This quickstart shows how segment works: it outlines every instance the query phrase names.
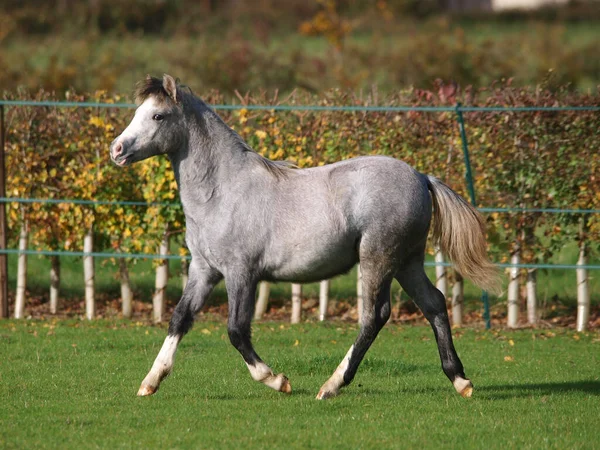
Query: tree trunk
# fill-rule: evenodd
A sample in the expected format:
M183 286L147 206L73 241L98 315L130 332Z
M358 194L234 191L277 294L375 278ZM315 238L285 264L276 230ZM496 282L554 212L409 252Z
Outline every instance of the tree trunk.
M262 281L259 285L259 292L255 310L254 319L261 319L266 312L268 306L268 302L270 293L270 283Z
M292 284L292 306L291 323L296 324L300 322L301 318L301 307L302 285L300 284Z
M94 258L91 256L83 256L84 272L85 298L86 318L89 320L93 320L96 312L94 286L94 281L95 277L94 268ZM92 229L91 226L84 237L84 246L83 251L90 254L93 250L93 238Z
M590 295L588 279L588 273L587 269L582 268L576 270L577 282L577 317L576 328L578 332L585 331L588 323L590 310ZM587 253L587 249L584 240L580 241L579 257L577 265L582 266L586 265L588 260Z
M51 262L50 277L50 310L51 314L56 314L58 310L58 304L60 283L61 279L60 268L60 260L59 256L55 255L50 258Z
M356 303L357 307L358 323L362 325L363 302L363 295L362 272L359 263L357 266L357 283L356 287L357 297L357 301Z
M19 253L18 258L17 281L15 304L15 311L14 313L15 319L20 319L24 317L26 288L27 270L27 255L24 253ZM27 223L23 222L20 233L19 242L19 250L23 251L27 249L28 240Z
M127 264L125 258L119 258L119 271L121 292L122 310L123 317L130 319L132 316L132 299L133 295L132 293L128 269Z
M536 294L537 286L537 269L529 269L527 272L527 280L526 284L527 300L527 311L528 323L531 325L535 325L537 322L537 298Z
M435 259L436 267L435 265L436 279L436 287L443 295L446 299L448 290L447 287L448 284L447 279L447 273L446 266L444 266L444 257L442 253L440 248L436 247L435 250Z
M456 271L454 271L454 282L452 290L452 300L451 304L452 308L452 320L453 326L461 327L463 323L462 320L463 315L464 293L464 281L462 275Z
M508 297L508 312L507 325L510 327L516 327L518 322L519 304L518 306L519 292L519 275L520 269L517 267L511 267L509 274ZM519 264L520 260L520 252L518 248L516 248L511 256L511 264Z
M156 269L155 288L153 299L153 319L154 323L158 323L162 322L165 307L166 297L166 293L168 278L168 260L164 259L160 263ZM168 255L169 251L169 236L167 232L165 232L159 248L159 255Z
M330 284L329 280L324 280L320 282L319 301L319 320L323 322L326 318L328 305L329 292L329 288Z

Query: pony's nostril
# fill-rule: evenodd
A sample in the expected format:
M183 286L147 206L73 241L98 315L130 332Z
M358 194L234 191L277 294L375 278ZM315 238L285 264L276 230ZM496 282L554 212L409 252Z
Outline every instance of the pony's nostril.
M121 155L123 148L122 142L121 144L120 142L116 144L113 150L113 153L115 157Z

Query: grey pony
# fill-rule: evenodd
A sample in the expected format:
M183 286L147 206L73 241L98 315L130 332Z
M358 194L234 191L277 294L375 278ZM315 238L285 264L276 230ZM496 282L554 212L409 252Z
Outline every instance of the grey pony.
M423 267L427 236L431 225L434 239L462 274L483 288L497 292L497 271L487 258L484 223L478 212L461 197L436 178L421 174L402 161L380 156L360 157L317 168L299 169L266 159L254 151L206 104L167 74L161 79L149 77L137 84L136 99L139 106L130 125L111 145L111 159L121 167L158 154L167 154L174 170L186 219L186 242L192 257L187 285L171 319L167 337L150 371L142 383L138 395L154 395L162 381L172 370L177 345L189 329L213 288L221 279L225 280L228 297L228 335L233 346L240 352L253 378L278 391L291 393L288 377L273 372L256 353L251 342L251 322L255 305L255 293L259 281L312 282L330 278L347 271L360 261L364 296L361 326L357 339L331 377L320 389L317 398L323 399L337 395L342 387L351 382L365 354L390 316L390 287L394 277L419 307L433 328L444 372L459 393L466 397L472 395L473 387L454 348L444 296L429 281Z

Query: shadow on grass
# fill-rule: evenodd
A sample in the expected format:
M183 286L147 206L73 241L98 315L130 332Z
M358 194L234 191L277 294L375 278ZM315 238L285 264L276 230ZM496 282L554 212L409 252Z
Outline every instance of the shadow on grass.
M277 392L272 392L266 386L263 390L242 393L238 392L233 392L229 393L221 392L216 392L203 395L199 398L206 400L233 401L246 400L268 400L266 401L276 400L278 396L284 399L296 396L315 396L317 391L314 392L305 388L294 389L290 395ZM183 401L187 400L187 394L183 395L173 394Z
M543 396L571 392L576 392L600 396L600 381L592 380L583 380L581 381L560 382L552 383L529 383L510 385L492 385L475 387L475 392L478 397L484 397L492 399L525 397L536 396Z
M323 376L326 380L333 372L344 356L341 352L338 356L317 356L310 358L306 361L291 361L285 364L281 364L289 374L304 376L311 375ZM401 361L392 361L381 358L368 358L363 361L357 373L364 374L373 374L377 376L401 376L421 371L431 370L431 367L420 365L411 364Z
M475 384L473 397L477 399L494 400L517 398L545 397L559 394L572 393L580 393L597 396L600 396L600 381L590 380L550 383L529 383L510 385L481 385ZM456 394L451 385L445 386L433 386L430 384L419 386L403 386L388 390L384 388L370 387L366 382L361 382L351 385L356 393L366 394L391 395L397 395L401 396L412 395L441 395Z

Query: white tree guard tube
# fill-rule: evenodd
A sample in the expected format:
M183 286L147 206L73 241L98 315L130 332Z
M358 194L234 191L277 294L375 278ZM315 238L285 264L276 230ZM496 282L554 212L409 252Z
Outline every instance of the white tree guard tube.
M589 318L590 306L590 295L587 269L582 268L580 269L576 269L577 283L577 315L576 328L579 332L584 331L587 327ZM586 265L588 260L585 244L580 245L579 257L577 265L581 266Z
M527 313L528 323L531 325L535 325L538 321L537 298L537 269L528 269L527 276L526 288L527 296Z
M119 258L119 270L121 293L122 313L124 318L131 318L133 313L132 308L132 301L133 295L130 282L128 269L126 260L123 258Z
M300 322L301 318L301 306L302 288L302 284L292 284L291 288L292 292L292 306L291 323L296 324Z
M436 247L435 250L435 259L436 267L435 265L436 279L436 288L441 291L445 298L447 297L448 289L447 268L443 264L445 263L444 256L442 253L440 248Z
M186 258L182 258L181 261L181 274L182 290L184 290L187 284L189 277L189 266L188 261Z
M510 327L516 327L518 322L519 304L518 306L519 294L519 273L520 271L518 267L511 267L509 273L508 296L508 310L507 325ZM520 260L520 255L519 250L515 250L511 257L511 264L519 264Z
M324 280L320 282L319 301L319 320L323 322L326 318L328 305L329 293L329 288L330 284L329 280Z
M162 322L165 308L167 283L168 281L168 260L161 260L161 264L156 268L155 289L153 300L153 319L154 323L158 323ZM169 251L169 237L167 233L165 233L159 247L159 251L160 255L168 255Z
M357 264L357 283L356 287L357 297L357 305L358 323L362 325L363 302L363 295L362 274L360 264Z
M452 310L452 320L453 326L460 327L463 323L463 315L464 293L464 281L462 275L456 271L454 273L454 281L452 289L452 300L451 304Z
M93 320L96 311L94 285L95 278L94 265L94 258L91 256L84 256L83 260L84 270L85 300L86 318L89 320ZM84 252L89 253L93 252L93 239L92 228L90 228L84 237Z
M258 320L262 318L266 311L268 307L268 303L270 292L270 283L262 281L259 285L259 290L258 297L255 310L254 318Z
M17 280L14 317L18 319L24 318L26 289L27 269L27 255L24 253L19 253L18 257ZM20 233L19 242L19 250L27 250L28 236L26 223L23 223Z
M51 314L56 314L58 310L59 292L61 280L60 263L60 257L56 255L51 257L50 280L50 310Z

